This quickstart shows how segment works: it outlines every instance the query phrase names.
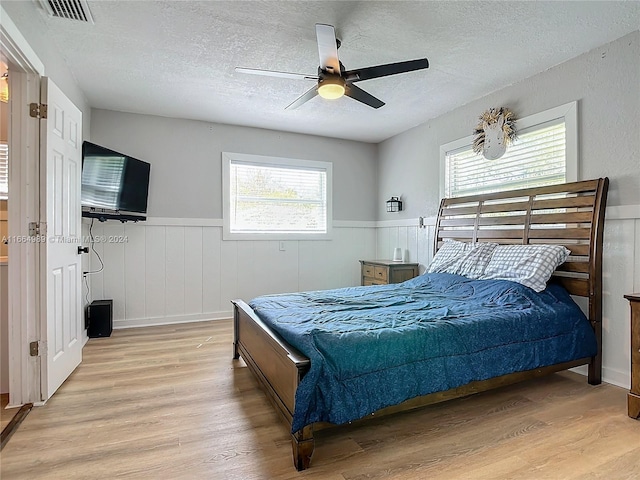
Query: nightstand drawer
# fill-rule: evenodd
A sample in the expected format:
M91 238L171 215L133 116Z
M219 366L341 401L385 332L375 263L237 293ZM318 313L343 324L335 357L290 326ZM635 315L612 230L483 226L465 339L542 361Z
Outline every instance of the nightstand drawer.
M375 272L374 274L375 267L372 265L367 264L363 264L362 267L362 275L365 277L375 278Z
M378 281L382 282L387 283L388 279L388 267L382 266L375 266L374 269L374 278Z

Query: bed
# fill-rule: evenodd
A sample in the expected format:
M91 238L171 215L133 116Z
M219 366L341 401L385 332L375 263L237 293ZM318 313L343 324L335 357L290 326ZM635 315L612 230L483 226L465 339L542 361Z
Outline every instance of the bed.
M595 385L601 382L602 240L608 178L566 184L442 200L434 231L434 249L438 258L458 243L473 252L490 251L488 258L496 260L498 247L503 251L518 247L563 249L568 255L539 290L490 274L490 268L483 264L483 275L440 272L427 273L401 284L263 296L248 302L234 300L234 359L241 356L291 430L294 465L299 471L309 467L314 447L314 431L374 416L386 415L464 396L581 365L588 365L588 382ZM587 298L587 319L569 296Z

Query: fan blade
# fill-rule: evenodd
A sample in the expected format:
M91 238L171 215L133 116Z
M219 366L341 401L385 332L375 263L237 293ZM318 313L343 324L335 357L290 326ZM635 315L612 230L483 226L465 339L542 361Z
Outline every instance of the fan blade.
M352 70L344 72L343 77L350 82L354 82L392 75L428 68L429 63L427 58L401 62L375 66Z
M322 24L316 24L316 32L320 63L320 67L322 70L326 70L332 73L340 74L340 64L338 56L338 50L334 26Z
M293 102L284 109L295 109L313 98L317 95L317 84L310 89Z
M240 67L236 67L234 72L241 73L258 75L294 79L302 79L315 80L317 81L319 77L316 75L310 75L294 73L283 72L266 70L247 68Z
M353 84L347 84L345 88L345 95L346 95L371 107L377 109L385 105L386 104L382 101Z

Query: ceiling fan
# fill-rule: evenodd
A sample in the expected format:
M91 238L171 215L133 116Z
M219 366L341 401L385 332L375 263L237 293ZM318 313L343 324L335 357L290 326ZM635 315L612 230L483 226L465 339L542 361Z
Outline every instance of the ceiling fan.
M315 24L320 62L317 75L310 75L239 67L235 68L235 72L294 79L305 79L317 81L317 85L314 86L286 107L286 109L295 109L318 95L327 99L336 99L345 95L376 109L384 106L384 102L356 86L355 82L429 68L429 63L427 58L362 68L353 70L345 70L344 66L337 56L341 41L336 38L334 26L324 24Z

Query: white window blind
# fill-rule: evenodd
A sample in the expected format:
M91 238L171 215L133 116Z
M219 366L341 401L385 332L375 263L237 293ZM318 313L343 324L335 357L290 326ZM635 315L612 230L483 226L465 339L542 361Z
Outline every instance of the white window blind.
M296 161L291 159L292 164L274 163L237 160L231 159L229 165L229 233L234 234L326 234L328 229L328 184L330 169L323 165L311 166L295 165ZM314 162L319 165L325 162Z
M0 142L0 199L8 199L8 144L4 142Z
M454 150L445 152L445 196L455 197L563 183L566 181L566 131L564 119L557 119L552 121L530 127L518 132L518 140L508 147L504 156L497 160L487 160L480 154L475 154L470 145Z

